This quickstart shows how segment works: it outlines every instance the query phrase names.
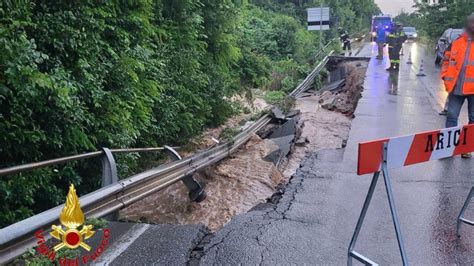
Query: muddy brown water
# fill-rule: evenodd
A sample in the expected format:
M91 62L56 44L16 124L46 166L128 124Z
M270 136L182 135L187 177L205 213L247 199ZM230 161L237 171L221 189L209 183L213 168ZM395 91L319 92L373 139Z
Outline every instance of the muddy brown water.
M264 156L277 148L271 141L259 139L255 134L242 148L231 157L208 169L196 175L197 179L204 183L207 198L200 203L192 203L188 198L186 189L182 183L177 183L140 201L133 204L121 211L120 215L122 219L137 220L152 223L195 224L200 223L205 225L212 231L219 229L236 214L247 212L254 206L263 202L273 194L276 188L284 179L274 164L263 160Z
M205 185L207 197L202 203L190 202L186 188L181 182L176 183L171 186L127 207L120 211L120 219L151 223L190 224L204 224L212 231L216 231L228 222L234 216L248 211L256 205L265 201L272 196L278 186L282 183L286 183L299 167L301 161L308 153L324 149L333 149L342 148L348 137L353 112L358 100L368 63L364 61L342 63L347 67L348 75L346 85L339 92L333 93L326 92L323 96L317 94L297 99L295 109L300 110L301 137L307 140L304 145L295 145L287 158L277 167L272 163L262 159L277 148L271 141L262 139L255 135L240 149L230 157L194 176ZM331 110L327 110L321 107L322 102L334 100L338 98L336 107ZM218 137L219 129L213 129L203 135ZM212 143L201 143L203 147ZM236 125L234 118L230 123Z

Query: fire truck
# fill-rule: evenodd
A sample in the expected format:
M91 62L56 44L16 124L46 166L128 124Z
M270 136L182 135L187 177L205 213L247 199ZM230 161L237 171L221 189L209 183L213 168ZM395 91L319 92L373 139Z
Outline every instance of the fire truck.
M390 15L386 15L380 14L382 15L373 16L372 20L371 31L372 41L376 41L377 29L382 28L384 28L387 32L391 31L392 24L393 20L391 16Z

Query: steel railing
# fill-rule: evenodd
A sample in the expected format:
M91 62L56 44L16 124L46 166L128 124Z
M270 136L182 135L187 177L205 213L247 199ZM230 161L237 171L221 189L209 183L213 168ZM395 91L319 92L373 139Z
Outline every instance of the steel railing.
M330 39L324 47L319 51L318 52L314 57L316 59L317 59L322 55L324 54L325 55L328 53L326 52L330 45L331 45L338 40L339 40L339 37L335 37L331 39ZM355 33L350 36L351 40L351 41L360 42L364 40L364 39L367 35L368 30L362 30L362 31Z
M69 156L38 162L25 164L18 166L9 167L9 168L0 169L0 176L11 175L16 174L21 172L30 171L41 168L54 165L62 164L74 161L82 160L99 157L105 155L105 153L102 149L102 151L97 151L76 155ZM165 147L154 147L152 148L140 148L118 149L109 149L113 153L121 153L144 152L151 152L162 151L168 149ZM179 147L173 147L173 149L177 149Z
M95 218L103 217L146 197L151 194L161 190L206 167L216 163L235 151L251 137L271 121L270 115L266 114L234 137L232 141L217 146L205 151L177 161L165 164L111 184L88 194L80 197L81 206L86 217ZM34 234L38 230L42 229L48 231L51 225L58 223L59 214L64 205L63 204L1 229L0 230L0 265L8 262L17 257L36 244ZM104 155L104 150L85 154L72 156L19 166L0 170L0 175L12 174L60 163L65 163L71 161L96 157ZM334 52L330 51L328 55L324 57L314 69L289 95L296 98L313 84L315 78L328 61L330 55ZM108 150L113 153L157 151L166 148L124 149Z

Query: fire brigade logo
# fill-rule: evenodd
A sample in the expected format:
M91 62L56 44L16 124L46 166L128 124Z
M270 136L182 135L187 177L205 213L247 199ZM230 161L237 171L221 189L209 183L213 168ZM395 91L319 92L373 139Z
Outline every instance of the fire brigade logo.
M79 199L78 199L74 185L71 184L67 196L65 205L60 214L60 218L59 218L61 225L52 225L52 229L51 236L61 241L62 242L54 246L54 252L66 247L70 249L74 249L81 247L88 251L92 248L83 241L84 240L94 236L95 231L92 231L93 225L84 225L84 215L81 209Z

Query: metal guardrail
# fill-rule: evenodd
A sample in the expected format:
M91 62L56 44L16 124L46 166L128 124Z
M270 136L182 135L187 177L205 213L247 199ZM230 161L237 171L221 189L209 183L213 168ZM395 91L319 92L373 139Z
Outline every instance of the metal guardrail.
M305 91L307 89L313 84L315 78L327 63L329 60L329 56L333 55L333 51L331 51L326 57L322 59L319 63L313 70L302 82L288 95L296 98L301 95L301 93Z
M266 114L234 137L232 141L217 146L205 151L186 158L157 167L111 184L84 196L80 197L81 206L86 217L95 218L103 217L112 213L171 185L194 173L223 159L247 142L250 137L261 129L271 121L270 115ZM35 246L36 242L34 232L40 229L48 231L52 225L58 223L59 214L64 205L63 204L1 229L0 234L0 265L8 262L21 255L29 248ZM108 151L99 151L86 154L78 155L21 166L3 169L0 175L10 174L25 170L30 170L58 163L63 163L74 160L96 157L106 154ZM331 51L314 69L289 95L296 98L312 85L316 76L326 64L333 51ZM107 150L114 153L129 152L138 152L162 150L165 148L146 148L142 149L125 149Z
M364 30L359 32L358 32L351 35L350 37L352 41L360 42L361 41L366 37L368 30ZM334 37L319 51L318 52L314 57L314 58L318 59L322 54L326 53L326 51L330 45L334 43L335 41L339 39L339 37Z
M73 161L88 159L98 157L106 154L103 149L102 151L97 151L76 155L58 158L39 162L24 164L23 165L0 169L0 176L11 175L19 173L49 166L54 165L67 163ZM168 149L165 147L156 147L154 148L140 148L118 149L110 149L110 153L120 153L143 152L151 152L162 151ZM177 149L177 147L173 147L173 149Z

